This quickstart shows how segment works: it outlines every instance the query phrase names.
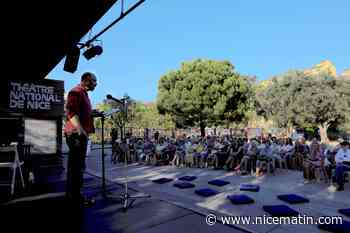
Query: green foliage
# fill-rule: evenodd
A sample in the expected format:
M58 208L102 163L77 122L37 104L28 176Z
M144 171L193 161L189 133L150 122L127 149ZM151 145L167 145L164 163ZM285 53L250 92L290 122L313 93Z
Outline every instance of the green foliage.
M96 109L100 111L106 112L112 109L112 106L108 103L105 101L102 103L97 104ZM112 120L110 119L106 119L104 123L106 128L107 125L107 128L112 128L114 124ZM99 118L95 118L94 121L95 128L101 128L101 119Z
M105 129L119 128L123 127L124 122L126 127L139 128L141 129L146 128L152 128L169 130L175 127L174 123L169 115L160 115L154 103L145 104L141 102L130 100L128 106L128 116L126 120L122 112L118 112L114 113L110 116L106 117L104 123ZM108 112L109 110L119 108L120 106L112 102L103 101L103 103L97 104L96 108L100 111ZM101 118L95 118L94 123L96 128L101 128Z
M130 127L139 128L148 128L165 129L167 130L172 129L175 127L174 123L171 118L170 115L160 115L158 112L156 107L154 103L150 103L146 104L140 102L136 102L134 106L132 111L134 112L134 117L130 123L129 121L129 125Z
M286 128L292 125L297 124L297 116L294 110L295 104L295 99L300 93L298 82L303 76L302 72L296 71L290 71L280 76L272 78L271 83L263 88L258 89L256 93L257 109L257 113L264 116L268 119L272 119L275 123L276 121L278 127Z
M161 114L170 114L178 126L182 127L198 125L202 128L207 125L215 125L220 124L228 120L233 121L233 120L240 121L244 118L246 112L250 106L250 99L252 95L252 89L247 77L244 77L235 72L232 64L228 61L198 60L183 63L180 69L175 71L171 71L160 78L158 85L157 108Z
M278 122L279 126L286 127L292 125L296 125L304 127L318 127L322 133L326 134L327 128L332 124L337 124L345 122L350 104L350 84L348 80L341 79L337 79L325 75L321 73L311 77L305 76L303 72L292 71L273 79L270 86L257 94L258 108L258 112L268 118L272 118L274 121Z

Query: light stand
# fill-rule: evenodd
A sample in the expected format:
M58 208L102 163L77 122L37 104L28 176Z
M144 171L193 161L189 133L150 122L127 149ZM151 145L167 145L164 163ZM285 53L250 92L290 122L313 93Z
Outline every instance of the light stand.
M119 198L123 204L123 210L126 212L129 207L132 207L132 204L138 199L145 198L149 198L152 196L151 195L143 193L139 193L134 195L130 195L128 191L128 178L127 173L128 163L127 150L123 150L124 158L125 169L126 173L125 175L124 192L120 194ZM119 103L121 106L122 114L123 112L122 129L121 136L122 142L126 141L125 134L125 123L127 119L127 102L128 98L124 98L120 100L115 98L110 95L107 95L107 99L110 99ZM103 160L102 167L104 170L104 146L102 146L102 154ZM103 178L105 173L103 169ZM103 186L103 190L105 190L105 186ZM103 141L103 135L102 137L102 143ZM105 194L104 197L108 197ZM102 126L103 128L103 124L102 122ZM102 128L102 132L103 134L103 130ZM102 180L104 181L104 177ZM128 142L127 145L128 147ZM105 185L104 183L102 184Z

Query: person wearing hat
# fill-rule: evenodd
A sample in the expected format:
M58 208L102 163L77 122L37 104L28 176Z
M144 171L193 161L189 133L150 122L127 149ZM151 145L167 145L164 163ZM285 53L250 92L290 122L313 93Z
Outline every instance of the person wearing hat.
M335 174L336 176L336 182L338 185L337 191L343 191L344 189L344 172L349 171L350 171L350 155L349 142L345 141L344 141L340 143L341 148L338 151L335 156L336 168Z

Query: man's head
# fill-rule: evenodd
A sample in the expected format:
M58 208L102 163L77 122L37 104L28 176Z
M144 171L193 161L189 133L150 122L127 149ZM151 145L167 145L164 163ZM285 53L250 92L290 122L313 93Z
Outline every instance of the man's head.
M81 76L81 86L83 86L86 90L87 91L93 91L97 85L97 81L96 77L93 73L87 72Z

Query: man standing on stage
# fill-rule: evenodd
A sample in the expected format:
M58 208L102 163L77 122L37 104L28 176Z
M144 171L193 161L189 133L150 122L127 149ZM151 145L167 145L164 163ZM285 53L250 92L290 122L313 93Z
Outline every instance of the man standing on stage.
M83 174L85 167L85 160L87 148L88 136L89 134L94 132L94 128L92 114L92 109L88 94L87 92L95 89L97 82L95 75L89 72L85 72L81 77L81 82L69 92L66 105L67 121L64 130L69 151L68 158L67 184L66 191L66 196L69 201L80 206L83 204L88 205L93 203L93 200L84 198L81 193L81 189L83 185Z

